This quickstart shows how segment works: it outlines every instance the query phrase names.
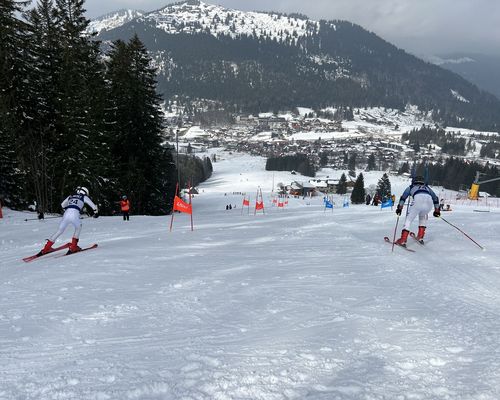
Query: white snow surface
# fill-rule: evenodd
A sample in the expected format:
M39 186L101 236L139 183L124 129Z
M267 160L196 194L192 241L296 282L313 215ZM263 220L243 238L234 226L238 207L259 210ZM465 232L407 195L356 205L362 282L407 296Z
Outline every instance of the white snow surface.
M425 248L409 241L414 254L384 243L383 236L392 236L397 218L391 210L362 205L342 209L338 198L333 210L324 211L321 198L291 198L285 210L271 207L270 193L273 183L310 179L285 172L264 171L264 158L219 152L212 178L199 187L200 194L193 199L195 229L191 232L188 215L175 215L173 231L169 232L170 216L154 217L132 215L129 223L116 216L85 220L80 244L99 243L98 249L65 257L52 254L26 265L20 258L38 252L47 237L56 230L59 220L23 221L32 215L4 209L4 218L0 220L0 399L181 399L186 400L231 399L437 399L492 400L500 398L500 283L499 208L492 207L475 213L476 205L456 204L445 217L485 247L484 251L442 220L429 219ZM259 185L264 192L265 214L241 211L242 191L251 196L252 205ZM407 181L391 176L394 192L399 196ZM365 173L366 186L376 183L382 172ZM341 171L321 171L319 177L339 178ZM238 207L230 211L224 209L229 202ZM70 239L70 231L60 241Z

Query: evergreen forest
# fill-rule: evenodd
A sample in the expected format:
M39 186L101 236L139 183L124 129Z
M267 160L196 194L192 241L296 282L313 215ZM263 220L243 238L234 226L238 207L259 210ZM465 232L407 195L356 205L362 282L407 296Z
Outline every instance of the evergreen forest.
M105 55L101 52L100 43L85 32L89 22L84 15L83 0L39 0L33 8L28 1L2 0L0 4L0 175L0 197L7 206L24 207L36 201L39 212L61 212L60 203L79 186L85 186L103 214L110 214L118 209L117 202L125 193L131 201L134 213L163 214L170 212L177 174L171 148L165 145L162 138L163 118L160 108L161 98L157 93L156 71L153 67L149 53L136 35L126 41L115 40Z

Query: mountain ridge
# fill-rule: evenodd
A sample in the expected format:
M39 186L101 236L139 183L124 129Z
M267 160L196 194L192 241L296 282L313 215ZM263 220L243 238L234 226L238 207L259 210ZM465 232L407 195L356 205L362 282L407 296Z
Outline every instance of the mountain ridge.
M188 1L171 4L123 23L108 30L101 30L98 38L105 41L125 40L137 34L145 44L159 68L159 90L169 98L173 96L216 100L236 110L264 111L301 105L315 107L334 105L353 106L383 106L402 109L408 104L416 104L421 110L432 111L437 121L450 125L493 130L499 130L500 101L459 76L409 54L356 24L340 20L318 21L277 13L244 12L212 5L199 1Z

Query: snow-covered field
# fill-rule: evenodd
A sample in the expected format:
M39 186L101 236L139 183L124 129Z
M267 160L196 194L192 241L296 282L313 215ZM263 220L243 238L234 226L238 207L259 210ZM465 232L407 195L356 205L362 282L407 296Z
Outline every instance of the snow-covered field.
M410 242L415 254L383 243L382 237L392 236L397 217L393 212L370 206L337 207L324 213L321 199L292 199L285 211L271 207L268 196L273 183L300 180L300 176L264 171L262 158L223 154L214 165L214 176L200 187L200 194L193 199L195 231L191 232L188 215L175 215L173 232L169 232L170 217L133 216L127 224L117 216L84 220L81 244L99 243L99 249L62 258L54 254L25 265L20 259L37 251L58 225L58 219L24 222L28 214L5 210L0 227L0 399L180 399L184 400L387 399L435 399L496 400L500 398L500 211L474 212L475 206L457 205L444 217L461 228L486 248L484 252L442 220L430 219L426 247ZM254 197L259 185L264 192L265 214L241 213L242 191ZM391 177L395 194L399 196L407 182ZM367 186L377 182L381 172L366 174ZM224 209L229 202L238 207L230 211Z

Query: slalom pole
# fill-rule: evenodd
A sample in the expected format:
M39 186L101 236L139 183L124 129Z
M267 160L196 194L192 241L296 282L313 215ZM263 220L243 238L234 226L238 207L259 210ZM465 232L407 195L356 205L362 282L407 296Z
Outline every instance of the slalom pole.
M169 231L171 232L172 230L174 217L175 211L175 197L177 197L179 185L179 181L178 183L177 181L175 194L174 201L174 202L172 210L172 214L171 218L170 227Z
M473 239L467 234L459 228L445 219L446 218L440 217L441 221L442 220L459 231L460 232L470 240L474 243L480 248L483 250L484 250L484 247L482 246Z
M191 215L190 213L191 221L191 231L195 230L194 229L193 218L192 199L191 188L191 184L192 178L188 185L189 187L189 203L191 206Z

